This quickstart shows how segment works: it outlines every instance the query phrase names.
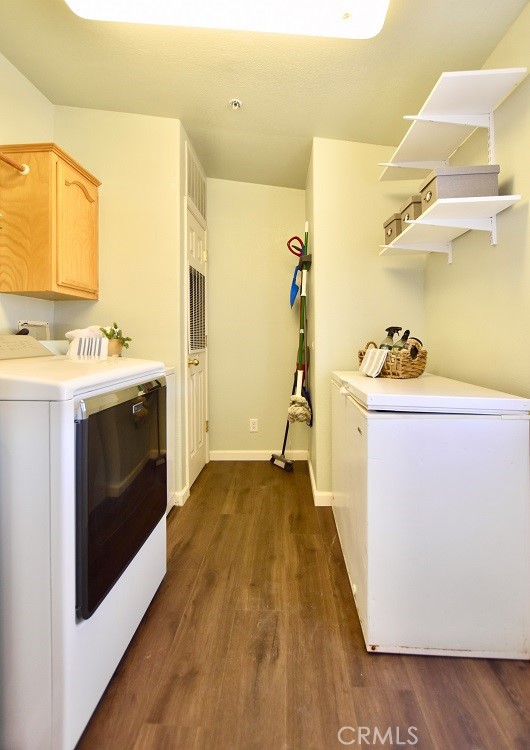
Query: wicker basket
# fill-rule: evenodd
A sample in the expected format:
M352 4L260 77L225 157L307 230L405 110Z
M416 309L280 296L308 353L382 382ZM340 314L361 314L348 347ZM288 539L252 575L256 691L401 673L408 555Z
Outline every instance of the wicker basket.
M410 348L406 348L395 351L389 351L381 372L378 377L383 377L401 379L416 378L423 374L426 366L427 352L419 341L415 339L409 339ZM377 348L377 344L371 340L365 347L358 352L359 360L359 364L361 364L368 348L373 346ZM411 349L418 352L414 359L411 355Z

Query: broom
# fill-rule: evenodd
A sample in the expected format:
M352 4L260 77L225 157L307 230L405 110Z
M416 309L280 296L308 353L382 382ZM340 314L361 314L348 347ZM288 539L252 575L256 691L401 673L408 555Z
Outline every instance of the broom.
M305 344L307 280L307 271L311 265L311 261L307 254L308 232L308 225L306 221L304 241L302 245L299 266L302 272L300 299L300 314L299 337L295 375L288 414L281 454L272 454L270 462L286 471L293 471L293 462L285 458L285 452L290 423L295 421L308 423L311 427L312 419L312 414L309 402L309 393L304 387L304 383L306 371L306 349ZM294 301L291 297L291 307Z
M272 454L270 460L272 464L281 468L286 471L291 472L293 471L293 462L285 458L285 453L288 435L290 423L290 419L287 419L284 435L281 454ZM292 392L294 395L295 389L295 385L294 383Z

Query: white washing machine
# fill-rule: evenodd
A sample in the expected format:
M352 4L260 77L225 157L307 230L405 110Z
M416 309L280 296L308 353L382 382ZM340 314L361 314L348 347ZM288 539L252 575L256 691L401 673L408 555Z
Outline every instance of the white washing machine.
M167 442L167 394L173 390L174 374L166 372L163 362L112 357L102 361L78 361L59 355L27 356L21 337L0 337L0 642L1 704L0 747L4 750L73 750L166 572ZM2 351L12 358L14 349L24 356L1 361Z

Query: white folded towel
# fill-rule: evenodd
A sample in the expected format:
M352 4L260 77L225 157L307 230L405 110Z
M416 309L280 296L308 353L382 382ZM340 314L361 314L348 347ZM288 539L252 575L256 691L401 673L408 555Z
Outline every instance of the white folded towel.
M386 359L389 350L370 347L366 351L359 369L366 375L370 377L376 377L380 374Z
M106 359L108 355L108 339L105 337L98 337L92 336L90 337L76 337L70 344L68 349L67 356L73 359L80 360L99 360Z
M100 331L100 326L93 325L83 329L75 329L66 333L65 334L65 339L72 340L79 337L85 337L83 338L92 337L100 338L104 336L101 330Z

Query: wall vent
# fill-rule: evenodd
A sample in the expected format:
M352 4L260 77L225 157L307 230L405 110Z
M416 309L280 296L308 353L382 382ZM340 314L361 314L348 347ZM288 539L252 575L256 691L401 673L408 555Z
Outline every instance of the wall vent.
M205 280L205 276L192 266L189 266L189 353L201 350L206 348Z
M206 221L206 177L189 144L186 141L186 192L188 203L191 203L200 216Z

